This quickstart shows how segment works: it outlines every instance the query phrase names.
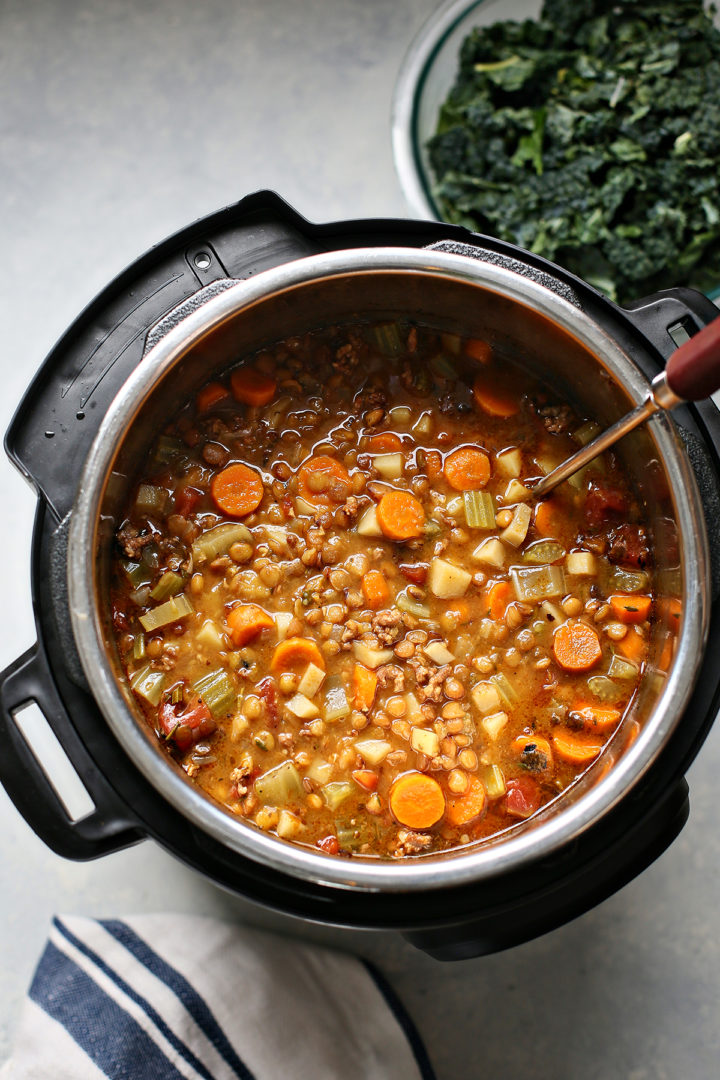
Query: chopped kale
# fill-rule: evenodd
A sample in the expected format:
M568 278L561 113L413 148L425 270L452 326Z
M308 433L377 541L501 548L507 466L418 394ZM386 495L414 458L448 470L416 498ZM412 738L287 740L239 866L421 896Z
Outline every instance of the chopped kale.
M546 0L539 21L504 21L473 30L463 43L457 80L440 112L437 132L429 143L436 202L447 220L521 245L570 269L622 303L663 288L686 284L705 290L720 284L720 33L700 0Z

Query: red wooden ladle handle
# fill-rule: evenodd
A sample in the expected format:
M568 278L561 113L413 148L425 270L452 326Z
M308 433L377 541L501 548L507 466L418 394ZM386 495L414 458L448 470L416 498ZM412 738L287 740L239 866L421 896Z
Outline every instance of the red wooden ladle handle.
M696 401L706 398L720 389L720 315L677 349L671 356L666 365L666 377L671 390L679 397L688 401Z

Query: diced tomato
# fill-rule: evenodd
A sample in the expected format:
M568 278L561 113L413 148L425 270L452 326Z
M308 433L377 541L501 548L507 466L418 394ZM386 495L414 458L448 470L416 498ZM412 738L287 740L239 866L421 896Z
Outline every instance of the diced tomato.
M200 491L191 487L184 487L175 492L174 503L174 508L177 514L187 517L193 512L204 494Z
M215 730L216 724L207 705L200 701L188 706L182 712L181 707L182 703L173 704L167 700L160 704L158 711L158 721L161 729L166 736L173 739L180 749L185 749L200 738L210 734Z
M540 792L537 784L531 777L519 777L521 778L506 781L507 793L505 799L505 805L507 813L513 816L521 818L529 818L540 806Z
M591 481L585 502L584 511L585 520L589 528L596 529L613 520L615 515L626 513L628 509L628 498L622 490L614 486L596 481Z
M624 524L612 530L610 534L610 543L607 555L610 562L630 565L640 568L646 567L650 562L650 552L645 528L641 526L632 524Z
M368 791L375 791L378 784L378 774L370 770L356 770L352 772L352 777L358 785Z
M339 850L339 843L337 837L334 835L329 835L317 841L317 846L326 853L333 854L337 854Z
M405 578L415 584L420 585L425 584L429 568L427 563L418 563L416 564L400 564L398 568Z
M130 623L126 613L117 602L113 602L112 606L111 615L112 625L115 633L119 634L127 632L130 627Z
M260 681L255 688L257 694L265 704L267 710L268 722L271 726L276 726L278 722L278 714L277 693L275 681L272 677L268 676Z

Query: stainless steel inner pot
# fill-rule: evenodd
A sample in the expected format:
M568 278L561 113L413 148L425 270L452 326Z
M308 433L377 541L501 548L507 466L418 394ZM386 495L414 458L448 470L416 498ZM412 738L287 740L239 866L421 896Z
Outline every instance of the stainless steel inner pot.
M348 889L380 891L426 890L482 881L554 853L604 816L648 770L681 720L702 659L709 623L709 560L704 518L694 475L671 420L662 415L624 441L621 450L627 470L645 502L655 537L658 588L678 589L685 601L673 662L667 674L652 666L668 631L659 623L654 632L648 672L623 722L604 752L580 781L533 818L493 840L449 853L400 860L331 856L266 834L206 797L166 755L145 722L124 679L108 625L108 571L117 516L160 428L194 389L246 353L314 327L351 320L406 315L442 329L489 337L501 352L544 377L586 413L607 424L644 398L648 380L602 326L552 290L514 270L445 252L398 248L372 248L323 254L288 263L231 286L188 316L155 344L112 402L86 460L73 512L69 540L68 573L72 628L88 683L108 725L138 769L168 802L168 813L177 812L232 851L301 879Z

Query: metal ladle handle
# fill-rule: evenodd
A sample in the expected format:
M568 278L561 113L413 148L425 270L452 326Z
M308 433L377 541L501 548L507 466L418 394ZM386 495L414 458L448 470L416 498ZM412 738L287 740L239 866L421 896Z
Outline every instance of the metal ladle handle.
M539 481L532 489L533 495L539 499L546 497L559 485L659 410L671 410L684 401L702 400L720 389L720 317L718 317L683 344L671 355L664 370L652 382L647 396L644 401Z

